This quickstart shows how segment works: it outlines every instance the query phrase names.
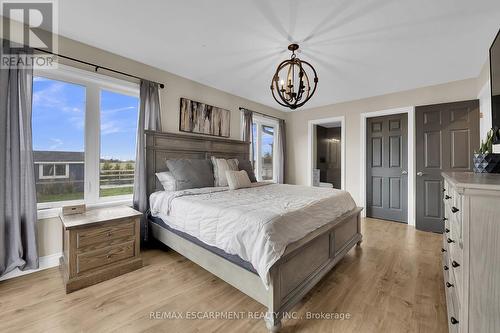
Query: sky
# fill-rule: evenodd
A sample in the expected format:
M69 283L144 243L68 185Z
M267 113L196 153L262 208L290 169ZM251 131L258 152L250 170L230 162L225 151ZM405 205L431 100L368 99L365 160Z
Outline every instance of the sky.
M84 151L86 88L75 84L47 79L42 77L35 77L33 84L33 109L32 114L33 150L64 151ZM134 160L139 98L104 90L101 90L100 99L100 106L101 158L109 159Z

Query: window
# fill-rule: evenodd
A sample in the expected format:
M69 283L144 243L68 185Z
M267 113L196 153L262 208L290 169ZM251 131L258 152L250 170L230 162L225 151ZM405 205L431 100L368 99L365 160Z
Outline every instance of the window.
M139 102L138 85L66 66L61 66L57 69L35 70L33 88L33 114L32 118L34 158L36 177L37 200L39 209L57 207L68 204L81 203L93 204L102 201L129 200L132 196L135 160L135 144Z
M136 139L139 98L107 90L101 90L101 123L100 180L100 197L105 197L132 194L134 177L136 146Z
M61 202L71 200L84 200L84 144L85 128L84 124L86 105L86 90L84 86L58 80L37 76L33 82L32 113L32 129L35 170L35 178L37 202L41 203L50 202ZM61 162L80 162L80 165L71 165Z
M57 163L52 163L50 164L39 164L39 178L42 179L50 179L65 178L69 178L69 164Z
M277 136L277 131L278 125L276 121L268 118L254 116L254 122L252 127L253 133L253 145L252 145L254 160L253 162L256 176L259 181L275 181L276 171L275 155L276 153L274 148L276 144Z

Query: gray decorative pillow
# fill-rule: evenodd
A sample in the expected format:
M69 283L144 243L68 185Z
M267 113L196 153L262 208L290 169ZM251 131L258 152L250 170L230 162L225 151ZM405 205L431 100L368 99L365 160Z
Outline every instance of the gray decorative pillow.
M238 159L231 159L217 158L212 156L211 159L213 165L215 182L213 186L219 187L223 187L228 186L228 184L225 172L228 170L233 171L238 171Z
M179 159L175 160L167 160L166 163L168 168L177 182L178 188L177 190L181 190L194 188L213 187L214 181L211 162L209 160L197 159Z
M239 160L238 166L239 170L242 170L246 171L251 182L257 182L257 181L252 164L249 160Z

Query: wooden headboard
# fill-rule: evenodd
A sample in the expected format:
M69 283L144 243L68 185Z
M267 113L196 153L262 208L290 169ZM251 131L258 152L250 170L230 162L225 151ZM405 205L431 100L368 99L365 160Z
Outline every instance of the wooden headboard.
M157 179L155 173L169 170L166 165L166 159L208 159L212 156L223 158L236 158L249 161L250 143L242 141L213 137L198 136L185 134L150 131L146 131L146 157L147 179L147 188L148 196L155 191L163 189L160 183Z

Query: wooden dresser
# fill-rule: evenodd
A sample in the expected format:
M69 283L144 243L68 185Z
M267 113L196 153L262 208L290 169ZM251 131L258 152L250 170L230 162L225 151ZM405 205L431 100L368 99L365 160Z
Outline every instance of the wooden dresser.
M90 210L82 214L69 215L60 217L63 225L63 255L60 262L67 293L101 282L142 267L142 260L140 256L140 231L139 226L141 213L127 206L114 207Z
M443 173L444 181L444 214L445 232L443 236L443 268L448 317L449 332L468 332L475 333L500 332L500 174L478 174L461 172L455 173Z

